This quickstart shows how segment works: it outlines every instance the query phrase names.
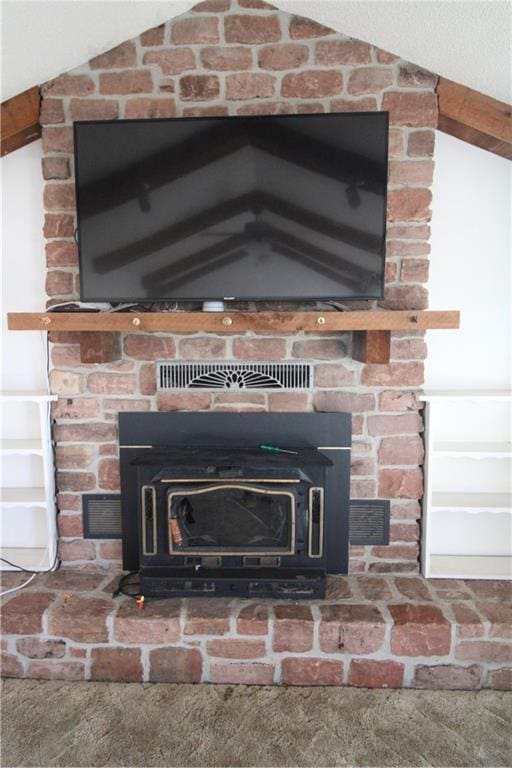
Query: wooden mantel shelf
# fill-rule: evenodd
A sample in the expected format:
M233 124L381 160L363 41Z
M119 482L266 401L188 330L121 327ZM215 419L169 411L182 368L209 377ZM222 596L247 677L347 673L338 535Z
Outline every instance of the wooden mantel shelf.
M76 312L8 313L8 329L13 330L99 331L131 332L135 331L154 332L225 332L234 333L250 331L257 332L315 332L424 329L451 329L459 327L460 313L456 311L378 311L369 310L365 311L251 312L146 312L142 313L122 312Z
M246 332L265 333L315 332L320 333L345 332L355 332L353 357L364 362L384 363L389 361L390 332L395 330L420 329L455 329L459 327L460 316L458 311L368 311L291 312L153 312L142 313L118 312L84 312L8 313L8 330L76 331L81 333L81 362L108 362L120 357L119 332L160 332L183 333L197 332L220 333L242 333Z

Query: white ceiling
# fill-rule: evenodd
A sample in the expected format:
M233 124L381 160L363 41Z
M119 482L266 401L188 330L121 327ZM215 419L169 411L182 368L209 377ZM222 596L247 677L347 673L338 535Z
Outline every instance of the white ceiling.
M511 44L512 0L274 0L274 4L284 11L310 17L345 34L370 42L437 73L504 101L511 102L512 49ZM189 0L39 0L1 0L2 22L2 100L82 64L92 57L141 32L189 9L194 3Z

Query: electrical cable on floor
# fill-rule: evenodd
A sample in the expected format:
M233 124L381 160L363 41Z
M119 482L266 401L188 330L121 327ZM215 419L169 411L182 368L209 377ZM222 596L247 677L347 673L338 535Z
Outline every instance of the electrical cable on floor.
M134 571L126 574L122 576L115 591L114 591L112 596L114 598L121 594L131 597L136 599L140 597L140 580L138 571ZM137 586L137 592L128 592L123 588L126 586ZM128 579L133 576L137 577L138 581L127 582Z
M56 564L59 557L56 555L52 564L50 568L42 570L36 569L29 569L14 563L4 557L0 557L0 561L1 561L16 569L18 573L19 572L34 574L36 575L40 573L42 574L47 573L52 571ZM48 553L48 548L46 548L42 557L41 562Z
M15 587L8 589L3 592L0 593L0 598L1 598L13 592L20 590L25 587L30 583L31 583L36 576L38 572L34 572L29 578L29 579L20 585L18 585Z
M36 570L28 569L14 563L3 557L0 557L0 561L5 563L13 568L18 569L14 572L27 573L32 574L28 580L20 585L8 589L0 593L0 598L10 593L18 591L27 586L37 575L49 573L54 570L55 566L58 561L58 556L57 553L50 568L43 570ZM47 547L41 559L41 563L48 553L48 547Z
M58 556L58 545L57 532L58 528L57 517L58 513L56 496L57 488L57 470L55 452L55 445L52 439L50 442L53 456L53 480L55 512L55 557L52 565L49 571L54 570L58 563L60 564ZM48 393L51 394L50 375L50 348L49 333L40 332L43 345L44 362L44 366L46 381L46 388ZM49 429L48 433L51 439L51 402L47 402L47 417ZM47 550L49 549L49 544Z

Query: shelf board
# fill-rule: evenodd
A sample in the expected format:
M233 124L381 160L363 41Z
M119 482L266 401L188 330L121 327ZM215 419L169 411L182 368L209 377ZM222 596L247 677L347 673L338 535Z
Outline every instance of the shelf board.
M24 547L0 547L1 556L15 564L27 569L42 570L47 570L50 566L48 559L48 553L46 548ZM18 570L5 563L0 562L0 570L15 572ZM26 574L27 578L31 574Z
M39 506L46 507L48 502L45 493L44 487L21 487L19 488L5 487L0 489L0 505L5 508L7 507L32 506Z
M447 509L454 510L459 509L473 512L484 511L497 512L510 510L512 507L512 494L506 493L483 493L461 492L433 492L431 505L432 509Z
M31 391L29 390L23 391L11 390L8 390L0 392L0 402L21 401L41 402L58 400L57 395L51 394L43 390L35 390Z
M428 402L433 401L451 400L470 401L482 401L486 400L493 401L508 401L512 400L512 392L507 390L433 390L429 391L427 390L418 396L419 400Z
M428 578L450 578L463 579L467 578L490 579L512 579L512 556L464 555L442 555L430 554L429 559Z
M0 453L3 455L43 455L43 447L40 439L4 439L0 441Z
M448 441L434 443L432 453L435 456L469 457L472 458L503 458L512 457L512 442L464 442Z

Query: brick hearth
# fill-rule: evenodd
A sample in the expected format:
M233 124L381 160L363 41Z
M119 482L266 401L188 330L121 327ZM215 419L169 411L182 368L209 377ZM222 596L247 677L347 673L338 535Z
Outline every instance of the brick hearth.
M313 685L347 685L363 687L474 689L485 688L506 689L512 687L512 589L510 583L494 581L425 580L420 577L359 575L329 578L326 601L292 602L215 599L176 599L149 601L142 612L130 597L111 597L118 578L111 573L64 569L41 577L23 591L5 597L2 608L2 676L46 679L172 682ZM20 574L3 574L3 589L24 579Z

